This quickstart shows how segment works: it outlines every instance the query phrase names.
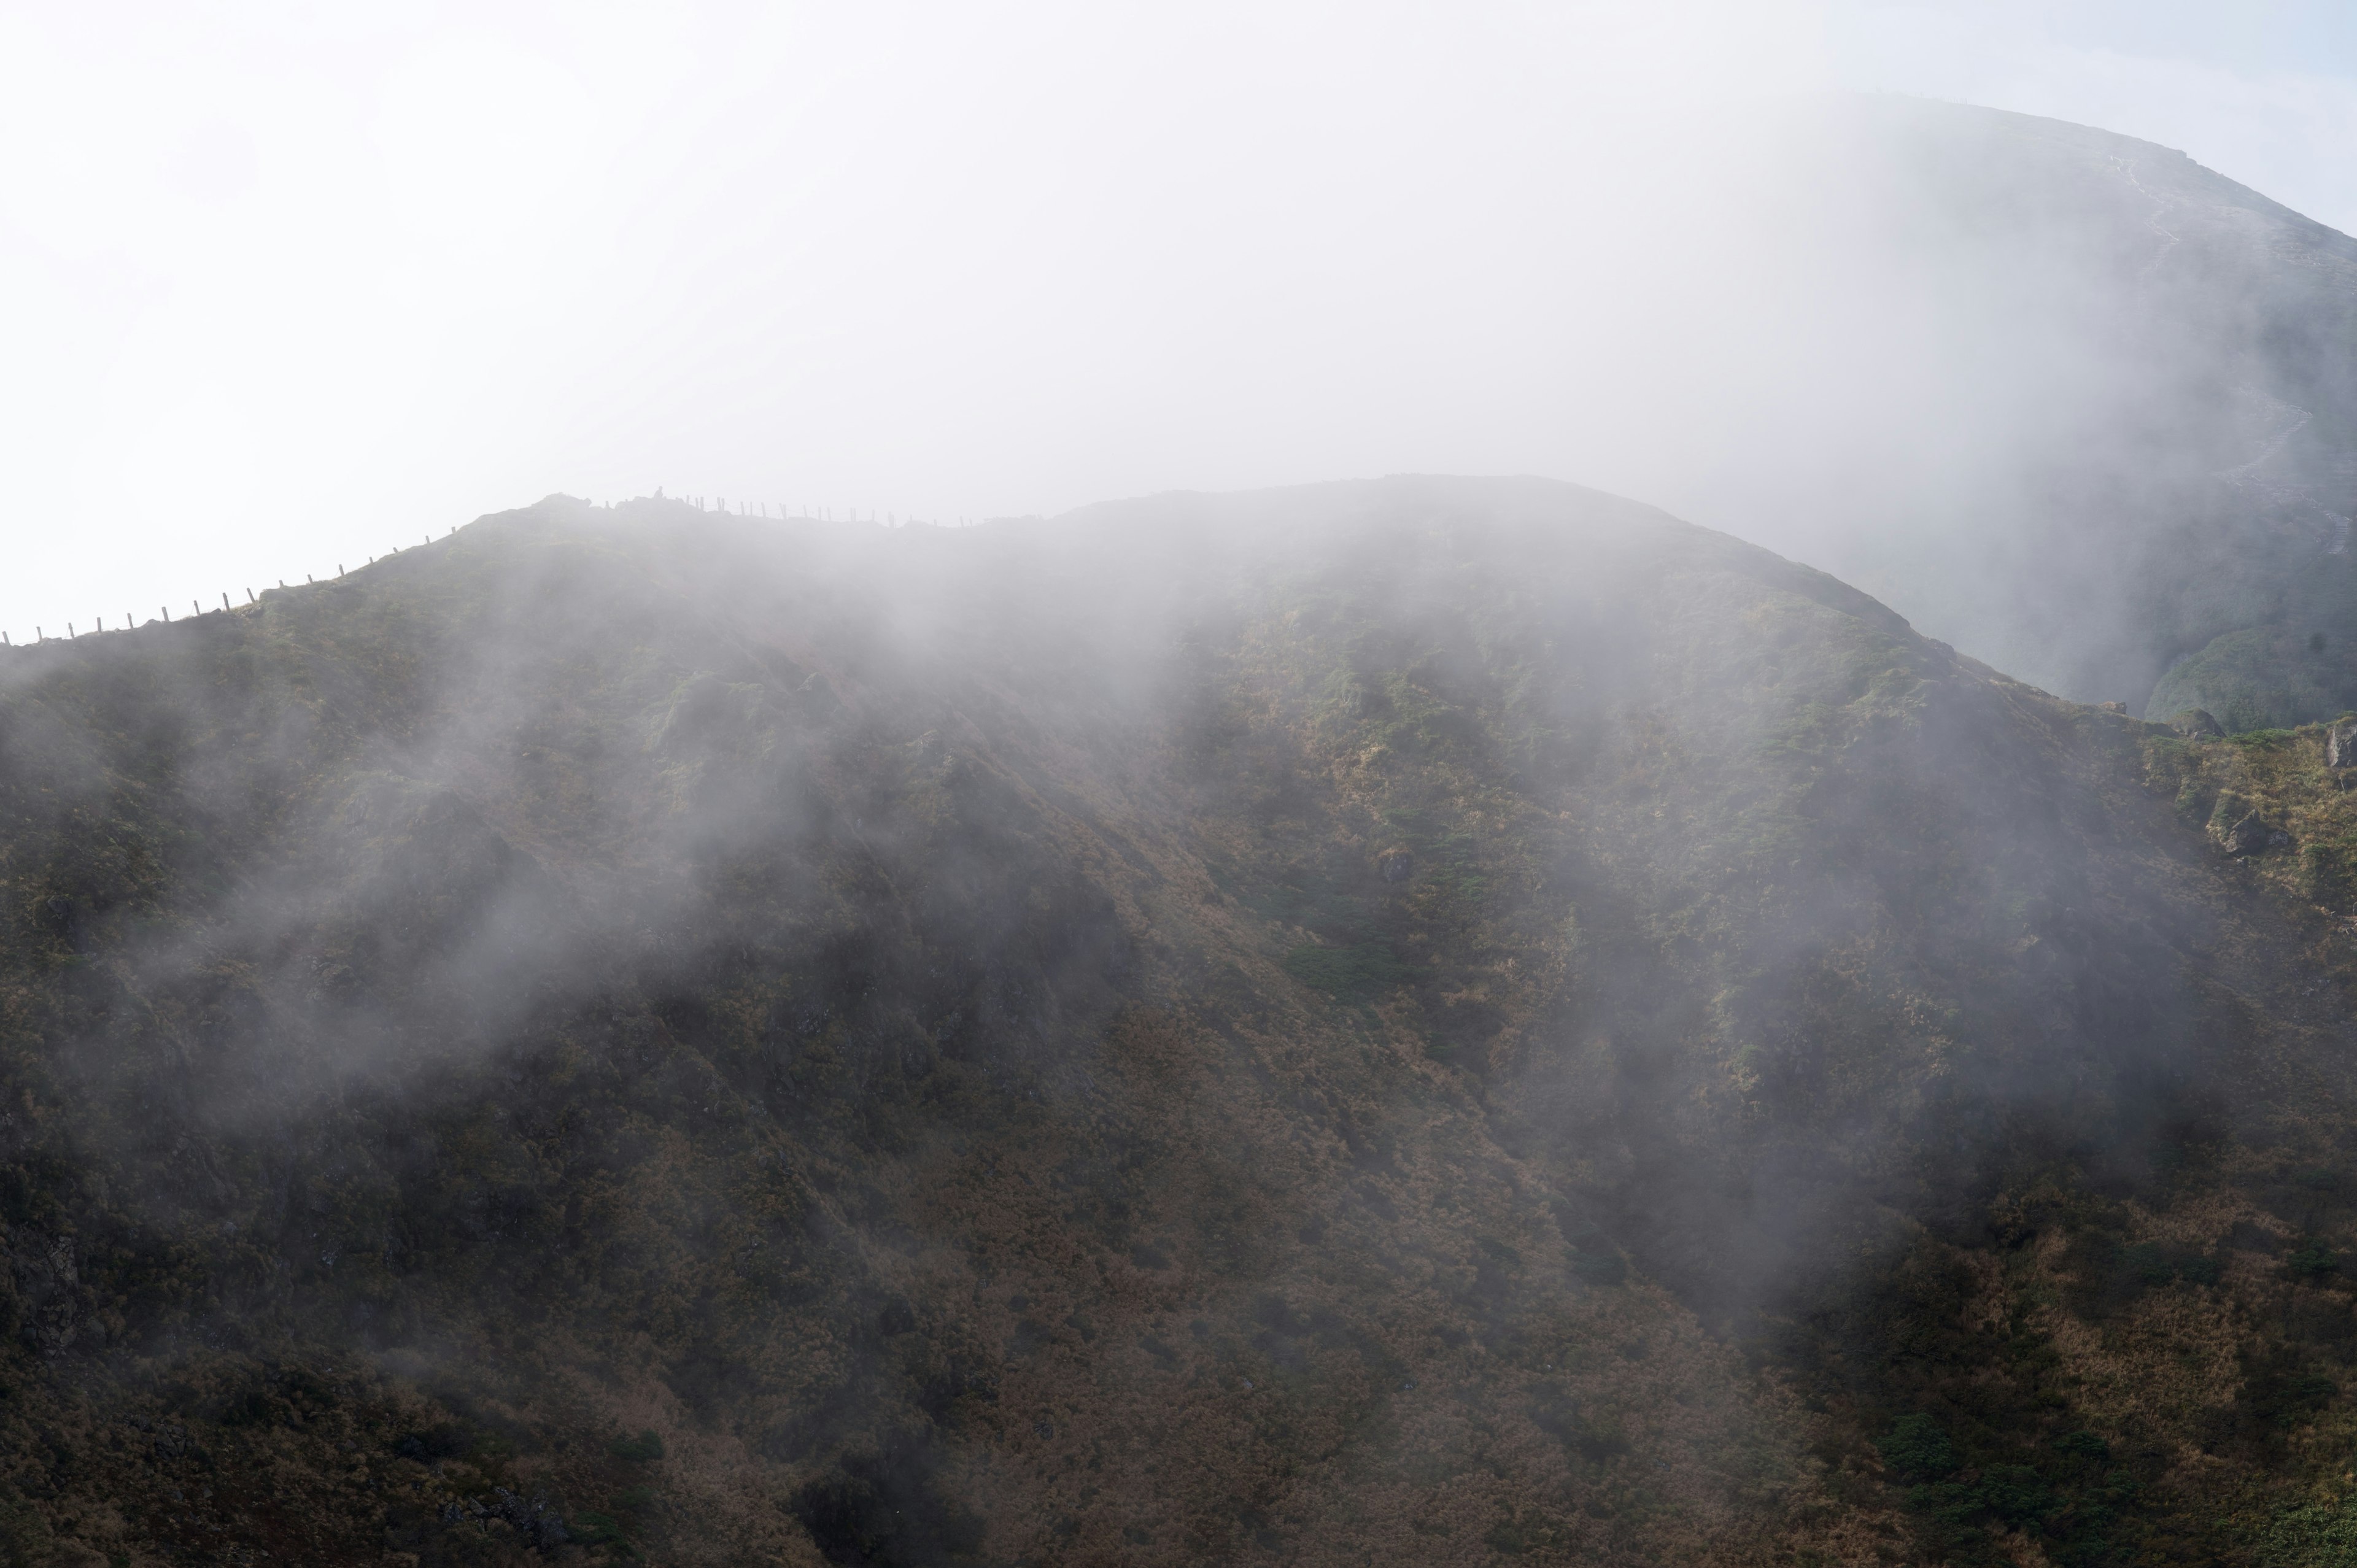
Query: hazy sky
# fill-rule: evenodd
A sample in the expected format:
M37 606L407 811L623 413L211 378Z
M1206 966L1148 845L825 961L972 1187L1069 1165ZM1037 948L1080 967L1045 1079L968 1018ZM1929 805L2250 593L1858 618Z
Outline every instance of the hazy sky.
M628 5L0 5L0 460L6 473L0 625L18 639L320 574L556 489L602 499L653 490L938 519L1052 510L1106 496L1412 471L1541 472L1677 504L1715 455L1683 448L1674 392L1643 380L1645 345L1681 328L1676 298L1741 295L1740 260L1712 242L1720 210L1742 204L1759 99L1836 87L1920 93L2072 119L2160 141L2343 230L2357 226L2357 6L2313 5L1447 4ZM1697 520L1743 530L1739 505Z

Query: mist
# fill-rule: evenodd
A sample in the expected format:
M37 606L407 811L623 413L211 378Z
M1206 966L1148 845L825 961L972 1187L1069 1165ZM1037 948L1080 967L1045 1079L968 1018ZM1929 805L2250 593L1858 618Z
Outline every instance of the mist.
M2324 1562L2357 1530L2357 1170L2350 1156L2357 956L2357 243L2331 226L2347 84L2309 61L2339 20L2287 5L2228 49L2191 11L1865 5L450 11L385 19L253 9L136 27L6 18L0 247L14 360L0 440L21 479L0 587L0 1558L72 1568L192 1561L922 1565L1178 1563Z
M1796 1402L1745 1364L1836 1392L1902 1356L1910 1291L1960 1292L2003 1215L2071 1259L2132 1221L2057 1218L2039 1203L2151 1205L2231 1160L2329 1161L2327 1112L2348 1101L2344 1026L2288 998L2310 975L2247 958L2311 940L2194 822L2239 822L2254 784L2183 774L2209 754L1996 676L1826 575L1634 502L1550 481L1431 478L1158 498L966 529L729 517L680 501L549 499L236 610L10 653L0 668L0 985L16 1098L0 1127L8 1311L29 1401L79 1378L96 1389L37 1511L59 1539L111 1542L82 1499L127 1493L145 1460L234 1540L329 1555L361 1539L521 1563L623 1545L695 1560L929 1563L1130 1549L1172 1563L1251 1549L1332 1562L1413 1558L1431 1526L1630 1563L1733 1539L1818 1540L1835 1497L1808 1455L1841 1443L1863 1487L1874 1434L1925 1397L1878 1370L1855 1419ZM2204 1239L2154 1256L2240 1268L2267 1240ZM305 1516L243 1478L268 1461L325 1499ZM2005 1411L1968 1359L1938 1410ZM2311 854L2265 873L2339 899Z
M2121 393L2148 365L2122 356L2112 285L2147 257L2017 253L2002 284L1932 232L1961 217L1890 161L1889 128L1822 96L1835 89L1953 93L2147 134L2196 133L2241 160L2227 172L2328 194L2281 135L2253 143L2244 88L2324 41L2306 11L2281 10L2267 45L2188 85L2209 34L2163 11L2144 15L2098 71L2085 19L1990 16L1968 49L1942 12L1814 6L1319 7L1119 9L495 12L373 24L264 10L102 34L57 17L14 22L6 251L17 381L5 425L20 490L0 624L16 639L147 618L337 571L533 495L696 495L713 505L942 522L1057 512L1105 497L1410 472L1537 473L1624 493L1854 575L1940 637L2071 695L2143 701L2143 689L1974 620L1932 588L1952 571L1875 567L2021 503L2059 440L2133 447L2162 424ZM2322 158L2331 78L2315 78L2305 156ZM1930 228L1887 221L1893 201L1925 203Z

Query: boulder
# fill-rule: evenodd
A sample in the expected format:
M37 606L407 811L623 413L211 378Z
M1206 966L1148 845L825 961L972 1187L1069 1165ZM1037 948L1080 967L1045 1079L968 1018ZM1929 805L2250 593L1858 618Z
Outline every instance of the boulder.
M2259 854L2270 846L2271 831L2255 811L2244 816L2224 831L2223 841L2227 854L2235 857Z
M2194 708L2179 713L2169 722L2169 727L2180 735L2191 738L2204 738L2219 736L2225 733L2221 723L2205 709Z

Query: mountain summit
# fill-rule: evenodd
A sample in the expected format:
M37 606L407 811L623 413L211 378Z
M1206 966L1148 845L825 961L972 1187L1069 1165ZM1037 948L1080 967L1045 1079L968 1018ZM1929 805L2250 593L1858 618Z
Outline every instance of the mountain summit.
M2321 721L2357 705L2357 585L2348 536L2357 506L2357 242L2165 147L2096 129L1993 110L1894 99L1835 99L1806 117L1773 166L1790 192L1755 256L1721 286L1761 290L1796 324L1789 337L1738 351L1786 368L1741 410L1743 423L1777 433L1772 455L1727 459L1745 490L1710 499L1706 510L1872 590L1933 633L2036 684L2087 700L2116 699L2152 720L2203 708L2233 730ZM1735 452L1760 434L1734 422L1712 427L1707 445Z

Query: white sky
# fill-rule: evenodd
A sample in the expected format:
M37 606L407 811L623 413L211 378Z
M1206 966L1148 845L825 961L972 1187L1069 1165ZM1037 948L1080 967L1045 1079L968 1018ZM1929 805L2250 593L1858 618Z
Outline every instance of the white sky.
M1641 368L1675 299L1742 291L1711 239L1720 208L1741 204L1756 99L1834 86L1915 92L2068 118L2160 141L2340 228L2357 224L2357 7L2279 5L1482 4L1259 3L626 6L597 4L61 5L0 0L0 625L17 639L319 574L557 489L603 499L653 490L941 519L1051 510L1117 495L1413 471L1547 473L1676 504L1717 455L1682 447L1675 396ZM1738 505L1697 520L1745 530Z

